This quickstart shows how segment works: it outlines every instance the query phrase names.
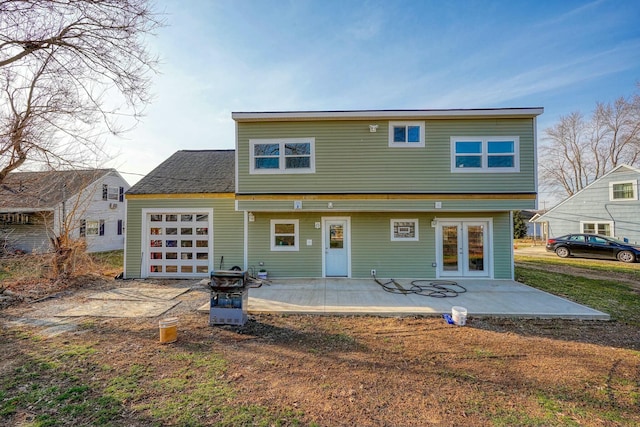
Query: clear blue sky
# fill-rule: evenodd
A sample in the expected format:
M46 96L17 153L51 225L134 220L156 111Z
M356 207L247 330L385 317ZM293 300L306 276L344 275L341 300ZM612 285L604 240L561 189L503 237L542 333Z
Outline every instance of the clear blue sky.
M271 0L157 0L157 7L166 13L167 26L148 42L164 61L153 88L156 97L141 124L123 141L112 141L112 146L122 154L108 165L117 167L131 184L143 176L177 150L234 148L234 126L231 111L544 107L546 113L538 119L539 136L561 116L577 110L589 115L598 100L606 102L633 93L640 78L640 0L439 1Z

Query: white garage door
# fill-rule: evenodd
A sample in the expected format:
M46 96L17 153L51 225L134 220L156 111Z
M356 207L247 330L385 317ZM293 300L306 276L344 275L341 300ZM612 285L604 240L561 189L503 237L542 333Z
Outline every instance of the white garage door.
M143 266L149 276L166 277L200 277L208 275L212 268L213 251L212 226L212 212L156 212L146 213L146 240L147 244L146 261Z

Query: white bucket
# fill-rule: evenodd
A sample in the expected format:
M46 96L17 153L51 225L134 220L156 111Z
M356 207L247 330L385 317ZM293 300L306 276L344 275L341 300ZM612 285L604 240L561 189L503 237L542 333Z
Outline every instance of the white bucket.
M459 326L463 326L466 324L467 314L467 309L463 307L459 306L453 306L452 309L452 318L455 324Z

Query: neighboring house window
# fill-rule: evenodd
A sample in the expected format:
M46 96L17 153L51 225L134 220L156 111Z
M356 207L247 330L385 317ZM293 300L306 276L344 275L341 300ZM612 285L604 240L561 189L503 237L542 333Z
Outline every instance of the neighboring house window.
M472 173L477 172L519 172L519 137L451 137L451 171Z
M610 201L629 201L638 199L637 190L637 181L629 181L627 182L611 182L609 185Z
M598 234L608 236L613 236L613 222L581 222L581 233Z
M389 147L425 147L425 127L424 122L406 122L389 122Z
M103 184L102 195L102 199L106 201L107 200L123 201L123 196L124 188L122 187L110 186L106 184Z
M117 235L122 235L123 233L123 221L122 219L118 219L117 224Z
M25 225L31 223L31 219L29 215L20 213L10 213L6 214L0 214L0 223L9 224L18 224Z
M391 241L419 241L418 228L418 219L391 219Z
M289 138L287 139L254 139L250 140L250 173L254 174L267 173L315 173L315 138Z
M299 220L271 220L271 251L298 251L299 231Z
M81 220L80 229L80 237L93 236L104 236L105 232L105 224L104 220Z

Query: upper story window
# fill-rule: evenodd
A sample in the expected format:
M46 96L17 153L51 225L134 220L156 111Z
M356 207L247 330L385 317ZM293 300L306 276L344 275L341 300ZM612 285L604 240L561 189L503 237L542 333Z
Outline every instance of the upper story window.
M285 139L250 139L250 173L254 174L265 173L315 173L315 138L287 138Z
M625 182L611 182L609 185L609 193L611 201L629 201L638 200L637 189L637 181L627 181Z
M121 202L123 201L124 189L123 187L111 186L107 184L103 184L102 189L102 199L106 201L109 200L119 201Z
M519 172L519 137L451 137L451 172Z
M411 122L405 121L389 122L389 147L425 147L425 126L423 121Z

